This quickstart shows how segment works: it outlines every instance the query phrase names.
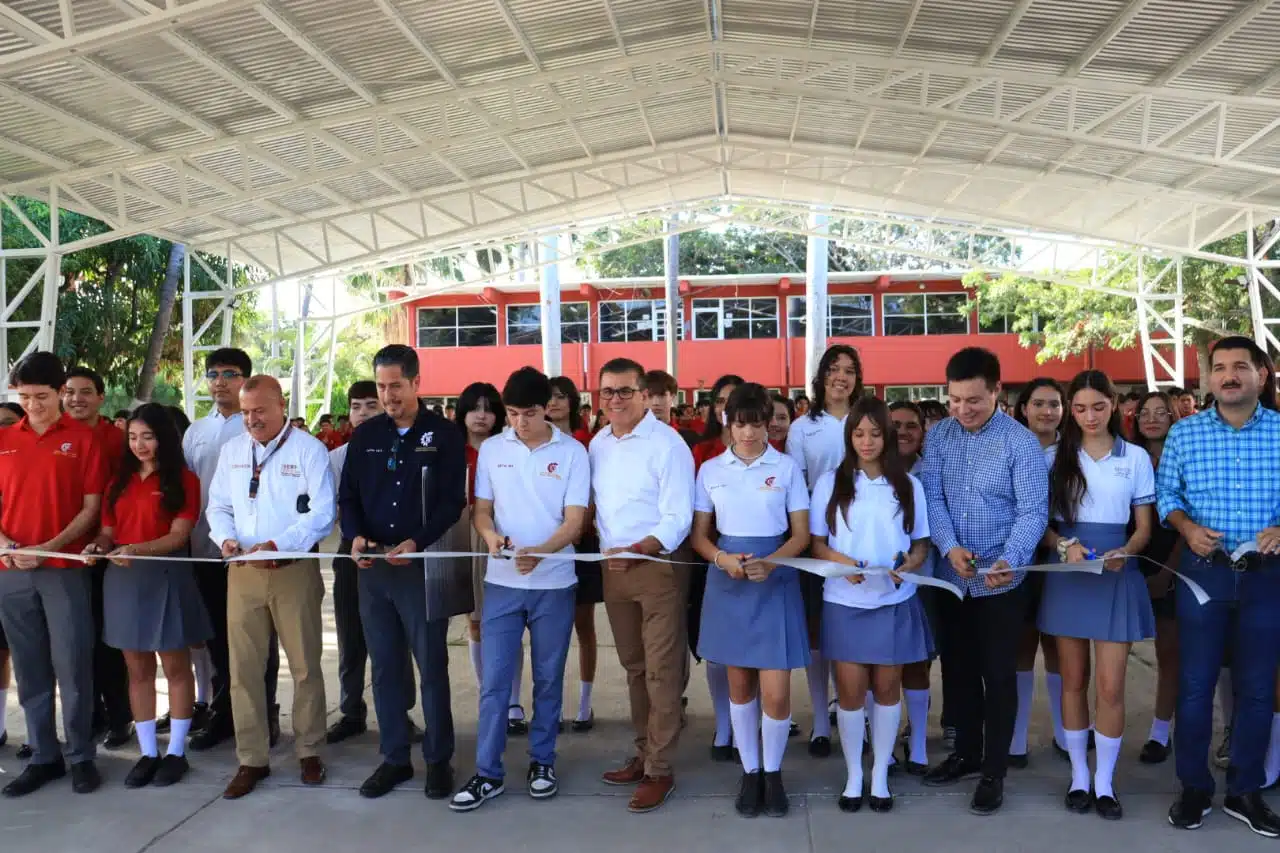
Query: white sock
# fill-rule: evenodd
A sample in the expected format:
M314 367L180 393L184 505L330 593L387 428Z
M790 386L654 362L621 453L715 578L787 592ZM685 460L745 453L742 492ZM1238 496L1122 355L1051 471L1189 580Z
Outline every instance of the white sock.
M770 772L779 772L787 744L791 722L791 717L779 720L764 713L761 727L763 746L763 771Z
M520 704L524 663L524 648L522 640L512 680L509 703L508 719L515 720L522 720L526 718Z
M745 704L729 703L729 711L733 735L736 742L744 772L751 773L760 770L760 736L761 718L759 700L756 698Z
M862 749L866 719L865 708L852 711L837 708L837 720L842 750L847 768L847 780L843 796L857 798L863 795Z
M1034 671L1018 671L1016 675L1017 681L1017 710L1013 735L1008 754L1022 756L1028 753L1028 734L1034 694Z
M881 705L877 703L872 705L873 761L871 791L872 797L887 798L891 795L887 783L889 766L893 763L892 759L901 717L901 702L888 706Z
M468 637L468 646L470 658L477 685L481 685L483 673L481 651L481 642Z
M580 687L579 708L576 720L581 721L588 721L591 717L592 706L591 701L593 682L580 682Z
M806 667L807 678L814 716L812 738L821 737L831 738L831 731L829 716L827 708L829 699L828 686L830 672L829 665L817 650L811 650L811 661Z
M212 681L214 669L208 647L192 648L190 654L194 671L196 690L195 702L206 705L212 700Z
M1163 746L1168 746L1171 721L1153 717L1149 734L1148 740L1157 742Z
M730 717L730 704L727 666L706 660L705 665L705 675L712 704L716 723L714 745L725 746L730 744L733 733Z
M930 690L908 690L904 691L910 729L909 750L909 762L927 765L927 737Z
M185 754L186 739L191 725L191 719L179 719L171 717L170 726L170 733L167 751L167 755L181 756Z
M1280 713L1274 713L1271 728L1270 737L1264 761L1265 782L1263 787L1271 787L1280 777Z
M1068 749L1067 745L1064 726L1062 720L1062 677L1059 673L1046 672L1044 679L1049 701L1049 707L1054 732L1055 744L1064 749Z
M1121 749L1122 737L1112 738L1095 731L1096 771L1094 777L1094 787L1096 796L1101 797L1105 796L1114 797L1113 780L1114 772Z
M0 691L0 736L6 732L5 713L7 697L7 688L2 688Z
M134 724L141 754L148 757L158 757L158 748L156 730L156 721L152 719L147 721L138 721Z
M1069 790L1089 791L1090 787L1090 777L1088 763L1088 729L1080 730L1064 730L1064 737L1071 762L1072 780Z
M1224 667L1220 671L1216 692L1223 716L1223 723L1225 727L1232 727L1234 717L1234 700L1233 687L1230 669Z

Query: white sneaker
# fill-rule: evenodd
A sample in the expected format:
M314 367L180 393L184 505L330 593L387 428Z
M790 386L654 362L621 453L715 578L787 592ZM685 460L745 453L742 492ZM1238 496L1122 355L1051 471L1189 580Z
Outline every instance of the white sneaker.
M470 811L478 808L488 800L501 795L504 791L503 781L475 775L454 795L449 804L449 809L460 812Z
M527 778L528 784L528 791L531 797L538 799L544 799L554 797L558 792L558 783L555 772L554 767L534 762L529 767Z

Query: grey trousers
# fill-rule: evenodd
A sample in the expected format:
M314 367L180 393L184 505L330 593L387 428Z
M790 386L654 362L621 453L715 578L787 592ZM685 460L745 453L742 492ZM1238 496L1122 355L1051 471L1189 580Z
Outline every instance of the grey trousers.
M93 693L94 625L88 568L40 568L33 570L0 569L0 619L9 643L20 702L24 710L33 764L53 764L61 760L55 722L55 687L61 694L67 761L74 763L95 759L96 747L92 737Z

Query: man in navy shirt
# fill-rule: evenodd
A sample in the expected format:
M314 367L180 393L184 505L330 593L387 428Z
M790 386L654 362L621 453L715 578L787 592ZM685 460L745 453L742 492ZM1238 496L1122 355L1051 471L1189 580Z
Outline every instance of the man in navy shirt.
M373 364L378 397L385 411L357 428L351 439L339 489L340 524L343 538L352 541L351 555L359 567L359 608L371 662L374 698L383 762L359 789L362 796L380 797L414 776L410 758L410 735L404 711L408 705L403 674L409 649L418 665L426 730L422 747L426 768L426 797L443 800L452 794L454 737L448 675L447 618L428 619L423 561L399 559L397 555L427 550L458 521L465 505L466 471L463 436L456 426L423 406L416 396L419 368L416 351L405 345L390 345L377 352Z

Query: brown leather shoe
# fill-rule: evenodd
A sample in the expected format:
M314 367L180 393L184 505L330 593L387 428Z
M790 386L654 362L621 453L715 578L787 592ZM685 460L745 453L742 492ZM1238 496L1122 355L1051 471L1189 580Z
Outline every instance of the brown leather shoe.
M660 807L666 800L674 789L675 784L673 775L657 777L645 775L639 784L629 803L629 811L633 813L643 813L652 811Z
M260 767L240 765L236 774L223 792L223 799L233 800L240 798L252 792L259 783L270 775L270 769L266 766Z
M301 780L303 784L315 786L322 784L325 780L327 773L326 767L321 759L315 756L300 759L301 775Z
M631 757L621 768L607 772L602 775L602 780L605 784L620 786L638 784L644 777L644 761L639 757Z

